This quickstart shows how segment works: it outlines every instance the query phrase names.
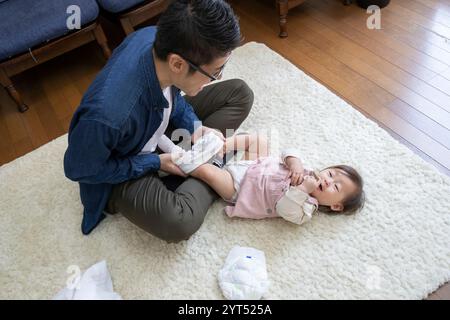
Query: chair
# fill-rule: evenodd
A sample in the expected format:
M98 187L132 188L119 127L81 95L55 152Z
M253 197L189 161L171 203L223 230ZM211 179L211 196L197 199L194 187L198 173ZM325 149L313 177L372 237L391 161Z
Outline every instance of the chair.
M163 12L167 7L171 0L104 0L97 0L102 9L107 12L107 16L111 16L119 20L122 27L126 35L127 35L135 31L136 26L152 18Z
M0 0L0 83L7 91L17 105L20 112L25 112L28 108L15 88L11 77L42 63L92 41L97 41L101 48L105 57L109 58L111 54L106 38L100 25L96 21L100 10L95 0ZM70 5L77 5L80 9L81 30L68 30L67 19L72 15L66 12Z
M279 37L284 38L288 36L287 29L287 15L289 10L299 5L305 1L306 0L277 0L277 5L279 17L279 22L280 30Z
M288 11L293 8L296 7L304 2L306 0L276 0L279 17L279 21L280 31L279 35L281 38L285 38L288 36L287 27L287 19ZM342 0L343 5L347 5L351 4L352 0ZM390 2L388 1L383 1L386 2Z

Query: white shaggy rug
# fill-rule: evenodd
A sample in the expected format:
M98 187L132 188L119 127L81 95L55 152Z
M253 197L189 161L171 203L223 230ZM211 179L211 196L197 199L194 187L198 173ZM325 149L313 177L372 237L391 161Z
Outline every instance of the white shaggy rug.
M255 105L243 128L249 130L273 127L278 130L280 147L297 146L303 151L305 164L320 167L340 163L352 164L359 169L366 181L367 204L359 215L336 217L320 215L301 228L280 219L259 221L227 218L223 212L224 202L218 201L212 206L202 227L190 240L179 244L168 244L140 230L120 215L106 218L89 236L82 236L80 229L82 211L77 184L64 178L62 161L68 138L64 136L0 168L0 298L48 299L53 297L73 274L68 267L75 264L83 270L101 260L106 259L115 289L124 299L223 299L217 280L217 275L230 249L235 245L255 247L265 252L271 285L265 298L274 299L421 299L450 279L450 179L442 175L345 102L264 45L251 43L237 49L226 69L226 78L239 77L247 81L255 92Z

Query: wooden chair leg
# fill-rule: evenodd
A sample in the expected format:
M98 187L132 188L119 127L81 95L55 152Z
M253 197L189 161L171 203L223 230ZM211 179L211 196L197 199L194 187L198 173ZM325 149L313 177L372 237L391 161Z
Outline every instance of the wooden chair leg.
M12 82L3 69L0 69L0 82L1 84L7 91L16 104L18 108L19 111L23 113L24 112L28 110L29 108L23 101L20 95L16 89L15 88Z
M101 26L99 22L96 27L93 31L97 42L102 49L104 57L108 60L109 59L111 55L111 51L108 45L107 40L107 39Z
M129 19L127 18L122 18L121 17L120 22L124 31L127 36L135 31Z
M279 15L279 22L280 30L279 37L284 38L288 37L287 28L287 24L288 4L288 0L277 0L277 3Z

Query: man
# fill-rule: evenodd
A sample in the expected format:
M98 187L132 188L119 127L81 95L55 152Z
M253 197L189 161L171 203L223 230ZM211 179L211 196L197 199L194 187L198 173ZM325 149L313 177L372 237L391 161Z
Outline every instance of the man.
M69 131L69 143L64 160L65 175L70 179L79 182L81 200L84 206L82 233L89 234L105 216L104 212L111 213L120 212L139 227L156 236L169 242L176 242L187 239L201 226L208 209L217 196L206 184L194 178L186 178L174 185L172 179L162 179L158 174L158 169L172 175L186 176L171 159L169 142L162 149L160 143L164 133L170 137L171 130L178 128L188 130L194 142L205 133L218 130L222 139L226 129L237 129L250 111L253 101L253 93L242 80L234 79L203 87L211 82L221 78L223 70L232 52L240 43L241 37L238 22L229 5L223 0L175 0L161 16L157 27L148 27L134 33L125 39L86 92L72 120ZM200 120L204 125L194 129L194 123ZM180 96L180 90L186 93L185 97Z

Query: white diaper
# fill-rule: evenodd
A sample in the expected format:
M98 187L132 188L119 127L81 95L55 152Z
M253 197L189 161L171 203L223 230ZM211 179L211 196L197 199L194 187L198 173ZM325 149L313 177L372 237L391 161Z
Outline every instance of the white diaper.
M231 175L233 179L234 187L236 191L231 200L231 202L235 202L237 198L237 196L239 192L241 183L245 175L248 168L256 162L256 160L241 160L239 161L232 161L228 163L224 166L224 169L228 171Z
M252 300L261 299L266 292L269 286L269 282L266 268L266 264L264 252L250 247L246 247L234 246L227 257L224 267L219 271L219 284L225 297L230 300L243 300L247 299Z
M208 132L208 133L199 138L189 151L185 151L180 148L177 149L173 148L172 157L173 162L178 165L181 170L185 173L188 174L194 170L201 165L209 161L222 149L224 142L217 135L212 132Z

